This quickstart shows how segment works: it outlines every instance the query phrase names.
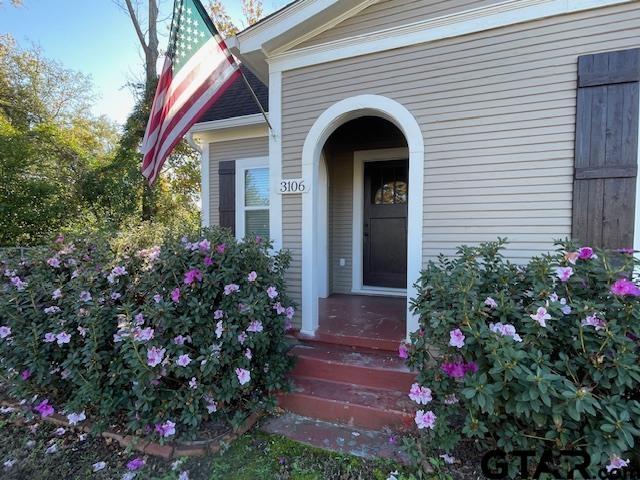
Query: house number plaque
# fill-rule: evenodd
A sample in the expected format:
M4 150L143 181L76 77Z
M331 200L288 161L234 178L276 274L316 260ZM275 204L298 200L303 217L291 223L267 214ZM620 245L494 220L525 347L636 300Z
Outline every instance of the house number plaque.
M284 194L291 194L304 193L308 191L309 189L304 179L282 179L279 184L279 193Z

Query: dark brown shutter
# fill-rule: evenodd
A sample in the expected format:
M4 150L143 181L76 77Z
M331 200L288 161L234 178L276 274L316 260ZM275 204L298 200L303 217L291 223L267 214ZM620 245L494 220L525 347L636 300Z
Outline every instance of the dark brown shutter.
M220 226L230 228L233 234L235 234L235 161L221 161L219 164L219 208Z
M640 48L582 56L578 60L578 79L574 186L573 205L573 237L587 245L608 248L633 247L638 144L640 57Z

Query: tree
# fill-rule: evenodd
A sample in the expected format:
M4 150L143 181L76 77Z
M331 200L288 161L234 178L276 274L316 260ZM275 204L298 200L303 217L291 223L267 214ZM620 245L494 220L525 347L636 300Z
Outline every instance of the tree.
M37 244L58 232L72 221L80 216L92 199L83 195L81 186L86 174L112 157L117 136L116 126L104 118L97 118L89 113L94 97L92 85L89 78L44 57L39 49L21 50L10 35L0 36L0 179L0 245L19 245Z

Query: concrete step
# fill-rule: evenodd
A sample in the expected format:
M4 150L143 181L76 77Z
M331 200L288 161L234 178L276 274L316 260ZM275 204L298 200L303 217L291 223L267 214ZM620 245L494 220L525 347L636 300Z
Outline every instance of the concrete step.
M280 396L279 401L281 407L288 411L321 420L371 429L378 429L389 428L393 430L403 430L412 428L415 406L408 397L407 391L402 391L364 386L359 384L337 382L295 375L293 376L294 388L292 392Z
M294 347L290 353L296 357L296 364L293 375L346 383L350 383L370 387L396 390L407 393L415 379L416 375L410 371L396 353L359 349L334 345L315 343L303 343Z
M386 458L409 465L409 458L401 451L399 437L392 432L371 430L323 421L290 413L284 413L283 415L269 418L261 423L260 428L267 433L281 435L296 441L327 450L367 458Z

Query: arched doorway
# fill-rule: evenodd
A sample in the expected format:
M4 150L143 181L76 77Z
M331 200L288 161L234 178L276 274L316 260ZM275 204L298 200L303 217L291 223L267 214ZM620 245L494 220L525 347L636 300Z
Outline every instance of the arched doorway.
M398 102L385 97L374 95L362 95L339 101L322 113L309 131L303 147L302 164L303 177L312 185L312 189L302 197L302 334L314 335L318 327L318 299L330 291L327 284L329 280L328 241L329 229L327 205L329 176L327 172L327 161L322 152L330 136L342 125L353 120L365 117L379 118L391 123L402 133L406 142L405 155L408 159L408 191L406 205L406 281L406 335L417 328L417 319L409 312L409 300L415 296L414 282L418 279L422 262L423 189L424 143L421 130L412 114ZM396 286L399 279L394 279ZM389 164L389 168L396 168Z

